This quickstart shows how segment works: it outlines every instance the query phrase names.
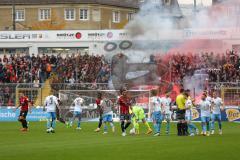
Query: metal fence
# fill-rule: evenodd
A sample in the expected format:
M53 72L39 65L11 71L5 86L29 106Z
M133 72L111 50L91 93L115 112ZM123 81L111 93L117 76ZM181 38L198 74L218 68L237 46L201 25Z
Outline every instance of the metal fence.
M25 94L32 101L34 105L42 105L43 101L45 97L51 94L58 95L59 90L98 90L96 89L102 90L110 88L108 87L109 85L105 83L80 83L72 84L66 83L38 84L38 85L31 83L16 83L18 84L12 83L6 83L4 84L0 84L0 106L16 106L18 105L19 93L21 92Z
M0 84L0 106L16 106L18 105L19 93L22 92L37 106L41 106L42 105L45 98L47 96L51 94L58 95L60 89L61 90L103 90L114 89L112 84L102 83L77 83L73 84L67 83L61 83L37 84L39 85L29 83L25 84L19 83L16 84L12 83L6 83L4 84ZM222 82L224 83L210 83L205 87L212 91L213 89L219 91L219 93L227 106L240 106L240 83L228 83ZM159 84L159 91L163 92L164 94L165 90L172 91L172 87L167 87L163 84ZM175 85L181 86L181 84L177 84ZM118 85L113 85L115 86L119 85L120 87L120 84L116 84ZM156 86L156 84L153 85Z
M0 106L15 106L16 93L16 89L18 84L0 84Z
M221 91L221 95L224 102L225 106L239 106L240 108L240 87L222 87Z

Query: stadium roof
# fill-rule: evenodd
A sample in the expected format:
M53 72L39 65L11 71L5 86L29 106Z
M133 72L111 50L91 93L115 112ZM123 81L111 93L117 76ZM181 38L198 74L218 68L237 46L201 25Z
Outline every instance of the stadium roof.
M0 5L12 5L13 3L17 5L41 5L58 4L98 4L107 5L123 7L130 8L139 8L139 5L138 0L0 0Z

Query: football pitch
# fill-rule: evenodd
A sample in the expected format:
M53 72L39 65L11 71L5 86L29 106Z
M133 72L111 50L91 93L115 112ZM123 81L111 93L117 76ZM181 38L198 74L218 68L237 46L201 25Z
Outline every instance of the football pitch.
M163 123L162 135L158 137L154 137L151 135L144 135L145 130L143 125L141 127L141 135L135 136L128 135L125 137L121 137L120 127L120 123L115 123L117 133L114 134L109 131L108 135L103 135L102 132L96 133L92 131L97 127L97 123L82 123L82 130L79 131L74 128L66 128L63 124L57 123L56 133L52 134L45 133L46 122L30 122L30 131L26 133L19 132L20 124L16 122L0 122L0 159L3 160L23 160L72 160L76 159L85 160L153 160L159 159L174 160L239 160L240 142L240 123L223 123L223 135L218 135L217 133L208 137L201 136L189 137L180 137L176 136L176 128L174 122L171 126L171 133L169 136L165 135L165 126ZM200 129L200 123L196 124Z

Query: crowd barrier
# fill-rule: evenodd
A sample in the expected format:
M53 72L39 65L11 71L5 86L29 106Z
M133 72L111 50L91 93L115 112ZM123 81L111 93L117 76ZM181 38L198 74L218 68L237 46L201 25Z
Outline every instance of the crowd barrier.
M15 111L14 110L13 108L5 107L1 107L0 110L0 121L17 121L18 119L19 114L20 110L19 109ZM38 108L40 109L32 109L31 114L29 111L27 118L28 121L42 121L46 120L47 113L42 111L44 110L42 109Z
M81 83L77 84L61 83L52 83L47 85L45 84L40 84L38 88L33 87L33 84L0 84L0 121L16 121L19 113L19 111L13 112L13 108L12 110L11 107L18 106L18 96L20 91L24 91L25 95L29 97L35 107L32 111L32 113L29 113L28 118L29 121L40 121L46 119L46 113L40 108L43 104L44 100L48 94L53 94L58 95L60 90L91 90L93 91L110 89L109 88L111 85L107 83ZM224 112L222 112L222 117L223 121L240 121L240 115L239 111L240 103L240 83L209 83L208 85L209 87L219 91L224 102L225 107L226 107ZM98 120L98 114L94 111L90 110L86 110L83 115L83 120L89 121L93 121ZM199 116L200 114L199 110L195 110L193 116L194 120L198 121L200 120ZM144 89L140 87L139 87L138 90ZM115 116L116 120L119 117ZM145 89L150 89L151 87ZM161 88L158 89L161 90ZM148 108L148 106L145 107Z
M224 111L221 112L222 121L228 121L232 122L236 121L240 122L240 107L234 106L227 106ZM17 121L19 113L19 109L14 112L14 109L9 107L1 107L0 110L0 121L10 121ZM40 108L36 108L32 109L31 113L28 113L27 120L30 121L45 121L46 119L47 113L42 110L44 109ZM82 115L83 121L98 121L98 115L96 111L97 110L84 110ZM199 121L201 120L200 115L200 110L198 109L194 109L193 112L193 120L195 121ZM117 121L119 119L117 115L118 114L114 114L114 119Z

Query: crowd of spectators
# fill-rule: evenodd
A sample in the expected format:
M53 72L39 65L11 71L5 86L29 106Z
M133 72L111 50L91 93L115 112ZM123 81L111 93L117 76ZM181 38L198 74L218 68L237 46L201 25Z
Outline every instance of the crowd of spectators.
M110 77L110 73L111 69L109 64L105 60L103 56L95 56L87 54L82 55L80 54L73 54L70 56L66 54L64 55L48 55L44 54L35 56L36 55L22 54L13 54L9 55L4 55L0 57L0 106L4 104L9 106L14 103L10 100L14 98L14 94L9 93L15 93L15 91L17 84L30 83L34 83L29 87L40 87L41 83L44 83L49 77L55 75L52 83L66 83L70 85L73 84L81 83L81 87L85 83L93 84L102 83L107 83Z
M40 54L36 56L27 54L21 55L17 54L0 56L0 105L4 103L12 104L11 99L14 99L10 93L14 93L14 89L16 88L16 84L23 83L33 83L32 87L40 87L40 84L50 77L52 77L52 83L56 85L51 87L57 89L66 87L60 85L63 83L70 87L70 89L75 88L85 88L96 89L100 88L107 89L107 85L99 85L99 83L107 84L111 75L111 65L105 61L104 56L92 55L87 54L55 55ZM164 63L168 63L170 69L168 75L171 71L171 82L182 83L185 76L193 76L197 71L201 70L201 73L208 75L208 82L239 82L240 78L240 55L236 52L228 51L224 54L208 53L201 53L195 54L191 53L175 54L170 54L170 59L164 62L164 57L162 57L160 63ZM154 57L150 57L150 63L159 63L159 62L154 60Z
M15 102L14 103L15 95L15 87L17 86L13 85L9 85L11 86L5 85L1 86L0 87L0 106L5 106L5 105L9 106L13 106Z
M47 57L50 59L50 63L52 67L52 70L58 75L58 79L54 82L57 83L72 83L70 84L79 83L108 83L108 81L110 77L110 70L111 70L110 66L105 60L103 56L92 56L88 54L83 55L77 54L79 55L70 55L72 56L67 55L64 58L60 56L55 57L55 56ZM49 72L47 70L47 76L49 76Z
M44 83L46 79L50 77L50 75L54 74L58 76L57 83L107 83L109 79L110 75L110 64L106 63L103 56L92 56L88 54L80 55L82 54L76 54L78 55L72 54L71 56L67 55L62 56L60 55L48 55L44 54L35 56L35 55L29 56L31 55L22 55L18 54L16 55L12 54L8 56L4 55L0 60L0 83L34 83L36 87L38 83Z
M10 56L4 55L0 60L0 83L28 83L32 82L37 87L39 83L44 83L46 79L50 77L50 75L55 74L58 78L55 79L55 83L68 83L72 84L77 83L108 83L111 71L111 67L105 60L103 56L94 56L87 54L82 55L80 54L75 54L60 56L62 55L48 55L44 54L35 56L15 54L8 55ZM226 54L203 53L198 54L186 53L181 54L179 53L171 55L170 65L172 78L173 82L181 81L184 77L193 75L195 71L204 69L209 77L209 82L237 82L240 78L240 56L235 52L231 51L227 51Z
M173 54L171 58L170 65L172 77L172 81L177 82L181 82L185 76L192 76L198 70L205 71L205 74L209 75L208 76L208 82L239 82L240 80L240 58L237 52L229 51L228 51L224 54L218 54L212 53L214 52L208 53L209 52L198 54L187 53L182 54L178 53L179 54Z

